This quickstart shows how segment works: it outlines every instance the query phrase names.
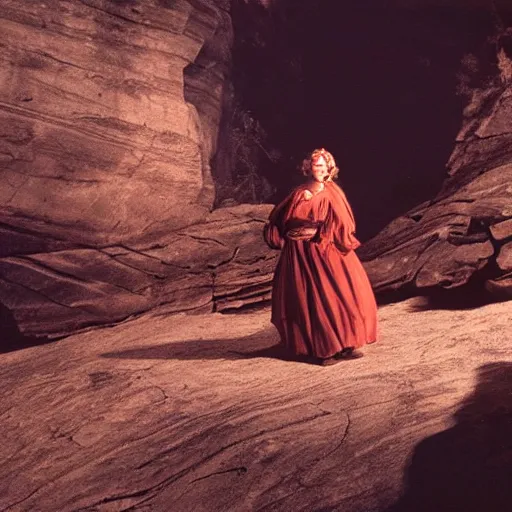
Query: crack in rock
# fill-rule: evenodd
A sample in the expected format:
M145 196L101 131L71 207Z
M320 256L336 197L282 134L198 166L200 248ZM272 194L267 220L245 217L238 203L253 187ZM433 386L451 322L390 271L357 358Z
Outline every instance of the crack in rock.
M245 438L234 441L220 448L209 455L183 469L177 473L165 478L161 481L152 486L129 493L103 498L102 500L91 505L92 507L125 499L147 496L149 494L154 495L198 468L202 465L211 460L220 454L238 445L255 439L263 435L277 432L287 428L307 423L332 414L329 410L314 415L284 424L272 429L265 429L257 432ZM137 467L138 470L147 466L169 453L166 449L157 459L153 459Z
M226 247L226 244L225 244L214 238L206 237L202 237L197 235L193 235L188 233L175 233L179 236L188 237L194 240L201 242L213 242L221 246Z
M193 483L199 481L204 480L213 476L219 475L236 472L238 476L240 476L248 472L248 471L247 467L243 466L232 468L226 470L218 471L209 474L195 479L188 483Z
M208 268L212 269L216 269L229 263L233 261L236 257L240 251L240 247L236 247L233 251L233 253L231 257L225 260L220 261L219 263L213 264L208 264Z

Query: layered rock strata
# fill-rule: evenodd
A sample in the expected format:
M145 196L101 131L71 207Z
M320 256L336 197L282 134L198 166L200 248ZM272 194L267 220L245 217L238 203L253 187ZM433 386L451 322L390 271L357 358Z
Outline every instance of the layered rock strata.
M153 256L140 255L138 247L165 247L170 233L205 220L214 202L214 188L210 172L210 159L214 154L227 74L229 70L232 33L228 0L163 1L159 0L110 1L98 0L31 2L1 1L0 17L1 34L0 60L0 303L11 312L21 331L40 334L98 321L111 321L166 301L147 282L154 280L161 287L162 274L175 276L158 269ZM174 259L174 244L167 259Z
M216 210L203 222L169 234L158 241L140 241L136 243L108 245L100 248L67 246L56 240L46 240L46 252L30 252L31 244L37 245L38 240L33 234L24 234L26 252L22 253L23 245L16 256L5 256L0 259L0 300L12 313L22 335L37 336L60 336L91 325L114 323L133 315L151 310L155 313L226 311L270 299L270 289L276 254L268 250L262 240L261 231L270 209L269 205L242 205Z
M36 230L42 234L90 244L102 244L137 238L140 232L167 230L169 225L178 228L198 221L206 215L213 201L213 186L204 161L211 157L213 143L202 141L215 139L215 123L204 123L194 105L185 100L183 69L195 61L206 41L215 37L217 28L226 26L226 13L203 2L158 2L154 1L108 2L101 0L66 1L29 4L3 0L1 14L3 41L0 53L3 62L0 92L2 183L0 191L1 221L15 228ZM211 116L220 115L221 84L217 78L208 92L209 102L218 109ZM221 68L225 62L211 62Z
M376 291L383 292L405 289L419 291L435 287L452 288L464 285L485 268L487 289L497 297L512 298L512 62L502 48L498 55L499 79L490 87L473 91L473 96L464 113L464 121L448 164L449 175L438 195L433 199L397 218L362 248L361 255Z

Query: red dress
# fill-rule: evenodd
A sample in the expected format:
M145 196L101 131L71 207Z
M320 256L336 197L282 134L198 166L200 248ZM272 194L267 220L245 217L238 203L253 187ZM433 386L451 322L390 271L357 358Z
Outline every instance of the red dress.
M354 251L360 244L354 235L355 225L351 209L342 190L334 182L327 182L323 190L312 196L305 185L298 187L280 204L273 209L264 231L265 242L272 248L282 250L274 275L272 301L272 322L278 330L283 343L291 353L326 359L348 347L356 348L375 341L377 336L377 309L374 295L365 270ZM290 239L295 227L319 224L316 236L308 240Z

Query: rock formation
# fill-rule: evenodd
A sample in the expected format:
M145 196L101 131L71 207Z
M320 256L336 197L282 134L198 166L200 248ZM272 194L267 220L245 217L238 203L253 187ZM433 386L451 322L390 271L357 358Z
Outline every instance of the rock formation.
M490 304L482 308L458 311L430 310L419 297L380 308L381 341L366 348L364 358L326 368L264 356L265 350L277 341L277 332L268 329L270 314L267 308L244 315L186 315L146 316L114 326L77 334L53 343L0 355L0 432L0 510L21 512L121 511L186 512L264 511L289 512L335 511L352 512L385 511L394 502L393 512L504 512L510 508L512 489L510 485L512 400L512 360L509 346L511 313L508 303Z
M1 196L2 222L12 227L85 244L100 245L137 238L140 232L166 230L170 224L178 228L204 218L213 201L213 186L205 162L211 156L216 122L204 122L208 102L218 109L208 117L219 117L221 89L218 78L190 96L206 97L197 108L185 100L183 69L193 63L207 41L214 38L218 26L224 28L228 14L203 2L151 2L106 2L102 0L84 0L80 2L50 2L36 6L3 0L1 17L3 44L1 51L4 63L1 92L2 114L1 148L3 173ZM228 63L229 55L224 55L225 62L210 62L222 70ZM229 30L222 35L229 41Z
M243 205L215 210L202 222L159 238L157 243L153 240L108 245L100 248L82 247L66 248L55 243L47 246L49 252L27 252L39 240L28 234L23 235L21 247L26 253L3 257L0 262L2 302L11 311L22 334L37 336L47 335L54 336L65 334L90 325L111 323L135 314L151 310L158 314L185 311L225 311L256 302L269 300L272 275L276 254L269 251L262 241L261 231L270 209L270 205Z
M42 335L64 333L89 324L112 322L166 303L168 310L183 310L206 306L213 310L212 296L218 297L218 308L226 308L227 296L247 293L227 286L218 268L228 261L235 266L267 259L255 250L250 258L239 246L239 238L252 248L250 237L260 237L260 224L270 207L225 210L208 217L215 196L209 165L216 148L217 134L230 63L232 33L228 0L126 1L83 0L79 2L53 1L35 5L3 0L0 13L2 70L0 90L0 302L10 313L22 334ZM223 240L236 224L236 234L227 242ZM218 278L219 288L214 292L213 281ZM248 226L258 226L250 236Z
M512 297L512 53L507 53L512 35L510 30L497 40L499 50L497 58L499 73L492 85L472 91L472 97L464 113L464 121L448 164L449 176L437 196L393 221L362 248L361 255L377 292L405 289L418 291L434 287L451 288L463 285L485 268L486 288L497 297Z

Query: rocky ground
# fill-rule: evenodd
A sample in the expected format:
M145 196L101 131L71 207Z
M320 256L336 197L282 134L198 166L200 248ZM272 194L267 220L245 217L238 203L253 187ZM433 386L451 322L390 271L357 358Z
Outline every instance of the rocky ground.
M381 340L366 349L363 358L328 367L283 360L260 351L275 344L278 338L269 324L269 309L236 315L208 314L202 315L144 316L112 327L83 332L55 342L0 355L0 431L4 434L0 449L0 509L4 511L246 511L383 511L506 510L512 495L509 481L512 465L512 306L509 301L472 308L434 308L423 299L416 298L380 307Z

